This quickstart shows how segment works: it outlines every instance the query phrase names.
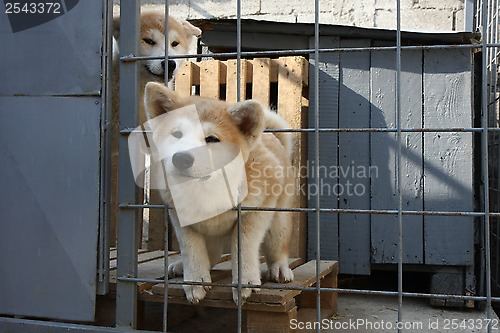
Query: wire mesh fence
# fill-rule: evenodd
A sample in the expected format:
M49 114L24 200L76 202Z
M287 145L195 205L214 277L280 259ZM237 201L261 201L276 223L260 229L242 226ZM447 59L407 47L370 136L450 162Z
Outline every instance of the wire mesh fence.
M499 280L500 232L498 228L500 191L500 147L498 63L499 59L499 0L492 0L476 3L476 30L482 34L482 40L462 44L414 45L403 44L401 24L403 10L398 0L395 14L397 23L393 45L388 46L338 47L321 47L321 27L319 23L320 1L314 0L314 32L310 49L294 49L243 51L242 46L242 29L241 0L236 0L236 16L235 51L185 55L170 55L151 57L139 56L136 42L139 38L139 22L140 2L122 2L120 10L122 36L120 42L121 61L120 76L121 122L120 163L120 206L118 236L117 307L117 326L136 327L137 282L165 283L164 300L163 332L167 332L168 288L170 284L195 285L236 288L240 298L242 288L251 287L270 289L309 291L315 293L316 322L321 322L322 295L327 292L350 294L394 296L398 299L397 321L401 323L405 320L405 298L418 298L473 301L486 307L488 319L492 318L492 302L499 302L500 298L492 295L500 289ZM141 208L164 210L164 234L169 234L168 210L172 208L162 205L138 203L132 174L128 167L126 152L127 136L137 126L140 101L138 97L139 67L143 60L164 58L166 64L171 59L183 58L190 59L203 57L236 58L236 91L237 101L243 100L241 62L248 57L276 57L285 55L306 55L312 64L310 68L309 115L311 120L307 126L299 129L274 130L308 135L309 144L309 156L316 174L320 174L322 143L330 138L325 134L343 135L367 133L373 137L378 134L394 134L394 206L389 209L378 209L371 205L362 208L324 205L320 195L313 196L306 207L295 207L288 209L269 207L249 207L238 205L235 209L238 214L237 237L240 245L243 212L258 211L301 212L309 214L309 223L315 223L308 247L314 248L309 258L315 259L316 287L265 286L249 285L241 282L241 265L238 265L238 283L179 282L166 279L143 279L137 277L137 238L139 234L138 220ZM403 276L405 269L404 230L409 216L436 217L468 217L475 219L479 247L477 251L477 272L478 286L473 292L460 295L434 292L421 293L405 291ZM438 123L434 126L407 126L405 104L407 90L402 91L402 78L404 74L405 58L410 51L450 50L461 49L473 52L480 51L481 59L477 59L475 102L480 114L469 126L451 126L447 123ZM320 278L322 254L321 249L325 248L323 233L324 223L330 214L337 214L373 217L377 215L395 218L392 238L396 243L393 261L397 266L397 291L322 287ZM320 94L321 62L320 56L324 54L357 54L364 52L390 52L394 65L394 123L381 127L322 126L320 114L324 96ZM478 182L488 179L489 183L471 190L479 197L472 209L433 209L423 206L419 209L407 209L404 185L404 160L407 147L405 133L418 133L422 140L425 133L436 135L462 133L473 135L475 139L467 142L474 145L474 165ZM243 310L242 301L237 303L238 322L235 331L242 332ZM164 255L164 277L168 276L169 256ZM320 177L308 179L316 184L317 188L321 188ZM165 15L168 21L170 1L165 1ZM164 249L170 249L169 237L165 236ZM238 245L237 262L241 263L241 250ZM165 36L167 46L169 34L167 30ZM397 327L395 331L401 332L403 328Z

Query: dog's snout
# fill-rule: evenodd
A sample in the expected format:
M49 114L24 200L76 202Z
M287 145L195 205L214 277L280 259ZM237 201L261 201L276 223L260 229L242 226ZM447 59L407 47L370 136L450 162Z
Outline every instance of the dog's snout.
M194 162L194 158L191 154L184 152L176 152L172 157L172 162L175 167L180 170L185 170L193 166Z
M174 71L176 68L176 64L174 60L168 60L168 68L169 72L172 71ZM162 60L161 65L163 69L164 71L165 69L165 60Z

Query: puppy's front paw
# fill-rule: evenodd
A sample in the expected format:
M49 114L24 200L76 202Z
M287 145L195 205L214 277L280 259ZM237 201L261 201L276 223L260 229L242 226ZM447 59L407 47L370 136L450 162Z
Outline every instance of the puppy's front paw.
M250 296L251 296L253 290L256 294L260 292L260 288L242 288L241 291L241 298L239 298L238 292L238 288L233 288L233 299L237 306L240 300L243 305ZM261 282L260 278L254 278L252 279L242 279L242 284L259 285L261 285ZM233 285L238 283L237 279L236 281L233 281Z
M191 285L187 286L183 286L187 300L191 303L196 304L206 296L206 291L204 287L202 286Z
M287 266L289 265L279 264L273 264L268 270L268 274L267 278L271 281L281 283L286 283L292 281L293 281L294 277L292 270Z
M182 260L179 260L179 261L172 263L168 265L168 277L171 278L177 276L181 276L183 273L183 264Z
M184 285L183 288L185 292L186 297L189 302L195 304L199 303L199 301L205 298L206 294L211 288L211 286L191 285ZM210 275L205 275L204 277L196 279L185 280L185 281L202 282L206 282L211 283L211 279Z

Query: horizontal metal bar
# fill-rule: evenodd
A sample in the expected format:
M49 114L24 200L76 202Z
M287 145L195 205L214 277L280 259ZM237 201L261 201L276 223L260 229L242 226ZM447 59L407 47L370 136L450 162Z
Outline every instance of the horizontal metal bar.
M69 333L67 332L76 333L117 333L138 332L138 331L121 327L120 328L104 327L59 322L55 321L45 321L29 319L24 319L0 317L0 332L12 332L35 333ZM158 333L151 331L141 331L141 333Z
M434 216L452 216L475 217L481 217L485 215L485 212L458 211L420 211L402 210L403 215ZM327 208L319 208L321 213L353 214L387 215L397 215L399 211L395 209L393 210L349 209ZM310 212L308 213L316 212L316 208L286 208L264 207L241 206L241 211L263 211L286 212ZM123 203L118 206L124 209L141 209L145 208L158 209L164 209L165 205L143 204L139 204ZM489 212L490 216L496 217L500 217L500 212ZM166 209L173 209L172 206ZM233 208L233 210L237 210L237 208Z
M146 208L153 209L165 209L163 208L172 209L165 206L167 205L157 204L140 204L122 203L124 204L119 204L119 208L130 209L142 209Z
M402 128L400 132L417 133L444 133L467 132L483 132L484 128L457 127L455 128ZM365 133L366 132L385 132L395 133L399 130L396 128L320 128L318 132L330 132L335 133L344 132L348 133L357 132ZM313 128L303 128L301 129L288 128L284 129L266 129L265 132L271 132L269 133L279 132L300 133L304 132L309 133L313 133L317 130ZM128 135L133 132L140 133L152 133L152 130L138 130L134 128L126 128L119 131L123 135ZM495 132L500 132L500 128L494 127L485 129L488 131Z
M298 55L305 55L314 53L316 49L300 49L296 50L279 50L257 51L249 51L241 52L241 57L258 56L275 56ZM477 43L473 44L441 45L425 45L403 46L402 45L401 50L419 50L442 49L468 49L481 48L483 44ZM398 48L395 46L371 47L336 48L323 48L319 49L319 53L336 53L353 52L376 51L394 51ZM220 52L218 53L212 53L208 54L204 53L177 55L169 55L169 59L177 59L181 58L186 59L191 58L214 57L236 57L238 52ZM120 58L121 61L128 62L150 60L159 60L164 59L164 56L136 56L131 54ZM498 44L487 44L488 47L494 47Z
M463 300L471 300L482 301L486 300L486 296L477 296L455 295L428 293L423 293L403 292L403 296L407 297L422 298L456 299ZM379 295L388 296L398 296L398 292L394 291L366 290L362 289L336 288L320 287L320 291L327 292L335 292L349 294ZM241 285L242 288L256 288L272 290L288 290L311 291L315 292L318 288L314 287L309 287L289 286L285 284L267 285L242 284ZM238 288L238 283L216 283L188 281L176 281L169 280L167 284L174 285L189 285L204 286L217 287ZM121 281L137 283L143 283L164 284L166 280L160 279L134 278L128 277L118 277L117 279ZM491 301L500 302L500 297L493 297Z

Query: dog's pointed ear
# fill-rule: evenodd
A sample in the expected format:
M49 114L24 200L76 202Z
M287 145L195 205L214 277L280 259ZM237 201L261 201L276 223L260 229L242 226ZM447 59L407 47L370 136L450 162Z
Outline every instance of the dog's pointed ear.
M197 27L193 25L189 22L185 20L181 20L180 22L185 29L189 36L190 35L194 36L197 38L201 37L202 31L202 30Z
M117 41L118 42L119 42L120 30L120 15L119 17L118 15L113 17L113 35Z
M144 103L146 112L146 116L148 120L150 120L160 115L172 110L179 108L178 101L178 96L176 92L162 84L154 82L150 82L145 85Z
M249 101L244 101L231 106L228 110L231 115L235 121L241 133L246 137L248 142L252 145L260 136L263 132L265 128L264 110L261 103L255 100L247 100Z

